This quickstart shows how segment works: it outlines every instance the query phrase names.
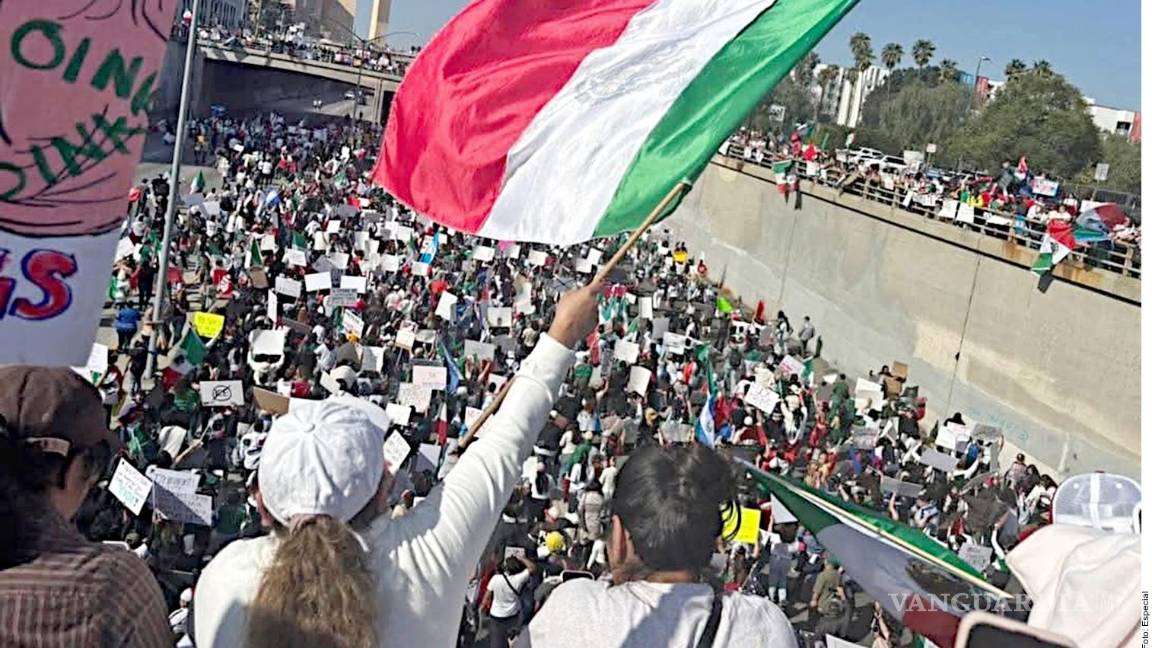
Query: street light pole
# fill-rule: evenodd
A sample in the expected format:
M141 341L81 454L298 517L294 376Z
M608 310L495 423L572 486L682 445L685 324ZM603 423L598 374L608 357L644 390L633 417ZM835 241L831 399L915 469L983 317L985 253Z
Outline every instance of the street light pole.
M988 57L982 56L979 60L977 65L972 93L970 95L969 100L965 114L970 113L973 107L974 99L976 93L976 89L980 75L980 70L983 62L992 60Z
M172 229L179 192L182 153L185 142L189 109L192 71L198 33L198 24L200 0L192 0L191 19L183 74L175 143L170 174L170 183L158 272L159 276L152 305L152 317L153 331L149 339L149 345L144 375L151 377L156 366L157 341L158 333L157 329L168 283L167 276Z

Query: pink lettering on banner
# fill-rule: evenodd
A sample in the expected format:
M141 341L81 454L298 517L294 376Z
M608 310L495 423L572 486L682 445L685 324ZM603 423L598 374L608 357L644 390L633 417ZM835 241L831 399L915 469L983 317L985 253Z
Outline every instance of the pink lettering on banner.
M175 2L161 0L40 0L0 2L0 125L0 363L82 364L88 355L106 288L119 228L126 214L129 191L147 131L149 101L157 88ZM19 342L46 334L53 344L33 345Z

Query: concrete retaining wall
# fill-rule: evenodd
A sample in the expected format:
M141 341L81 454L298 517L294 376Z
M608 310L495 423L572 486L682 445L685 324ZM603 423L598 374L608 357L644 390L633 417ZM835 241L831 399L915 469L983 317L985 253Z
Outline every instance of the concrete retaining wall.
M712 163L667 226L694 251L704 251L713 278L725 272L725 283L751 304L762 298L771 312L782 308L797 326L801 316L810 315L824 341L823 357L839 368L857 376L899 359L910 365L910 384L918 384L929 405L929 422L958 410L969 420L1001 426L1012 449L1019 448L1038 463L1061 476L1105 468L1137 477L1140 457L1139 281L1102 272L1068 269L1042 294L1028 267L1035 253L985 236L805 184L799 210L783 200L763 169L736 170L737 162Z

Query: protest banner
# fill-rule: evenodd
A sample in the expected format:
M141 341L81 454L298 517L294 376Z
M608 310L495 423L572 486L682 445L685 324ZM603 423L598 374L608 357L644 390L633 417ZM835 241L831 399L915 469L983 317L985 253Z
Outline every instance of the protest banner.
M207 407L222 407L243 405L245 401L244 396L244 388L242 382L238 380L230 380L226 381L200 381L200 388L201 403Z
M217 337L223 329L225 322L225 317L219 314L202 312L194 312L192 315L192 325L198 335L205 340L209 340Z
M401 265L401 257L396 255L386 254L381 257L380 264L380 269L385 272L398 272Z
M367 277L359 276L355 276L343 275L340 280L340 289L351 289L359 293L365 293L367 290Z
M652 320L654 315L653 310L653 300L651 296L641 296L638 301L638 318Z
M350 258L347 253L339 252L330 252L324 257L330 262L334 268L344 271L347 269Z
M266 290L269 286L267 274L263 268L257 267L250 267L246 272L249 277L252 287L258 290Z
M298 267L306 267L308 264L306 253L302 250L291 248L284 251L282 258L283 262L288 265Z
M410 267L412 276L419 277L425 277L430 275L431 271L430 264L422 262L415 261L412 262Z
M279 247L274 234L266 234L260 237L259 249L263 252L275 251Z
M883 389L880 384L861 378L857 378L855 386L855 398L860 399L868 399L871 403L871 407L878 408L884 400Z
M368 254L375 252L377 249L377 242L371 238L370 232L364 231L356 231L353 236L353 241L354 249L360 250Z
M341 394L344 390L337 379L329 372L323 372L319 380L320 386L333 395Z
M77 373L94 385L99 384L108 369L109 363L109 350L107 346L99 343L93 343L89 355L86 365L71 368Z
M398 225L391 229L392 239L401 242L406 243L410 241L413 235L413 229L406 226Z
M436 343L437 331L434 329L421 329L415 333L415 341L418 343L430 345Z
M415 365L412 368L412 384L429 388L433 390L443 390L447 384L447 369L443 366Z
M733 537L734 542L757 545L759 541L760 520L762 513L759 509L744 507L737 508L729 508L723 518L722 537Z
M511 243L506 246L502 244L501 248L501 254L504 258L513 259L519 259L520 257L522 248L520 244L516 243Z
M626 388L626 392L638 394L642 396L646 395L647 390L652 377L652 373L649 369L639 366L633 366L630 368L629 379Z
M755 407L765 413L770 414L776 406L781 397L774 390L766 388L760 384L752 383L743 400L749 405Z
M774 389L776 380L775 374L769 369L765 367L756 367L754 371L755 383L767 389Z
M668 353L673 354L684 354L686 347L687 337L678 333L664 332L663 341Z
M639 344L623 340L618 340L615 345L613 352L614 359L624 362L629 365L634 364L638 361L640 352Z
M415 331L409 330L402 330L397 332L394 343L398 347L411 351L415 344Z
M966 542L960 548L958 553L959 557L978 571L983 572L990 564L993 551L992 547L986 547L977 545L972 542Z
M199 476L194 473L187 471L165 469L150 467L145 474L154 483L154 488L176 493L195 493L199 483Z
M135 515L139 514L150 493L152 486L152 481L138 471L126 458L122 458L108 485L109 492L114 496L130 511Z
M792 376L790 375L802 376L805 370L804 363L798 360L789 354L781 361L779 366L785 376Z
M364 326L365 326L363 319L354 311L350 310L344 310L341 319L343 332L348 335L354 335L359 338L363 337Z
M259 330L253 331L250 335L250 340L251 352L253 356L279 356L283 355L286 338L286 332L283 328L274 330Z
M954 451L962 451L966 448L971 436L971 431L968 426L947 422L940 426L937 432L935 440L935 445L950 453Z
M513 321L513 312L511 307L491 307L487 309L486 318L487 323L490 328L511 328Z
M543 266L547 264L548 256L545 252L538 250L530 250L527 260L530 265L537 266Z
M320 252L326 252L328 249L328 237L326 233L317 231L313 236L312 250Z
M592 263L586 259L578 259L574 266L574 271L581 274L591 274L594 267Z
M923 448L920 460L921 463L932 468L948 472L954 471L959 460L949 454L943 453L930 448Z
M315 292L332 289L331 276L330 272L316 272L318 273L306 274L304 278L307 292Z
M664 335L666 335L669 329L670 321L668 317L657 317L652 320L652 331L651 335L653 339L662 339Z
M178 522L206 526L211 526L213 521L213 505L211 496L182 492L172 492L154 484L153 493L153 507L164 518Z
M480 342L473 340L465 340L464 345L464 354L465 358L475 358L481 361L494 359L496 347L494 344Z
M445 320L451 322L454 318L455 306L458 301L458 297L450 292L446 291L441 294L437 306L435 314Z
M397 395L397 404L412 407L417 413L426 413L430 404L433 390L427 387L410 383L400 383Z
M150 122L142 100L157 90L175 3L126 3L109 9L88 3L19 1L0 3L0 69L4 70L0 103L0 194L3 206L0 218L0 314L0 363L69 367L86 362L96 336L129 195Z
M411 452L411 447L409 444L399 432L394 432L389 435L384 444L383 450L385 462L386 470L397 472Z
M359 300L359 296L354 288L333 288L326 300L325 304L330 307L352 307L356 305Z
M302 286L300 281L287 278L288 277L280 276L276 278L275 287L275 292L298 299L301 294Z
M495 249L491 247L482 245L477 245L474 249L472 258L476 261L481 262L490 262L494 260L495 256Z
M894 494L900 497L916 497L924 488L920 483L908 482L886 476L881 476L881 489L884 494Z
M411 406L400 405L393 403L387 403L385 410L391 424L404 426L408 425L412 410Z
M290 399L273 391L258 387L253 387L253 399L258 409L274 415L279 415L287 413L289 409Z
M329 220L325 228L325 233L339 233L342 225L342 221L338 220Z
M870 450L874 449L879 437L879 429L857 426L852 428L850 437L848 440L849 444L859 449L866 450Z
M363 370L381 372L383 367L384 351L384 347L374 346L362 346L362 352L361 363Z

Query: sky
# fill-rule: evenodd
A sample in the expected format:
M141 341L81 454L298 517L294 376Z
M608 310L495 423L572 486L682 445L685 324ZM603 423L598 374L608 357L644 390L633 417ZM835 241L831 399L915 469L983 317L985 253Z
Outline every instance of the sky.
M973 73L980 56L989 57L980 74L1001 80L1005 65L1014 57L1029 63L1043 59L1100 105L1138 110L1140 91L1140 0L1047 0L1039 1L969 0L864 0L815 49L824 62L842 65L852 63L847 40L858 30L870 35L877 58L883 45L892 41L904 45L905 56L902 66L911 65L910 51L912 42L924 37L937 45L935 62L947 57L957 61L961 70ZM394 42L401 46L424 42L464 5L467 0L392 0L391 31L414 31L420 36L398 36ZM358 31L365 31L372 0L360 0L357 19Z

